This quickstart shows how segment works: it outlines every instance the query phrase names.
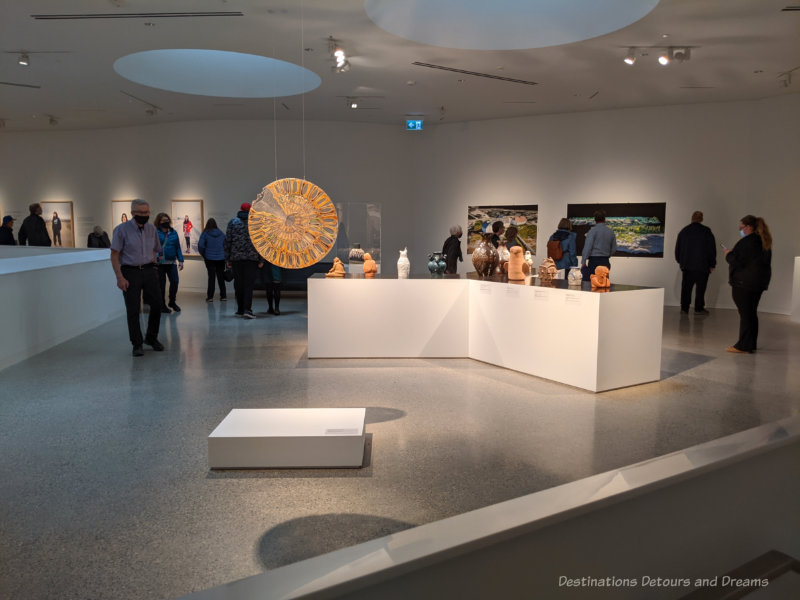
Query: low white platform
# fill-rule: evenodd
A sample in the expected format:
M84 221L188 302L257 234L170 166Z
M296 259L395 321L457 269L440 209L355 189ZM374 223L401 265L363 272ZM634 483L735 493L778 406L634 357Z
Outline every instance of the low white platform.
M545 287L530 278L519 284L461 276L366 279L352 275L339 279L327 279L317 274L308 279L308 358L406 358L467 357L596 392L659 380L660 374L664 289L612 284L610 290L592 290L588 284L572 289L563 279ZM357 324L343 316L357 314Z
M302 409L233 409L208 437L209 468L241 468L362 467L365 437L365 408L306 408Z

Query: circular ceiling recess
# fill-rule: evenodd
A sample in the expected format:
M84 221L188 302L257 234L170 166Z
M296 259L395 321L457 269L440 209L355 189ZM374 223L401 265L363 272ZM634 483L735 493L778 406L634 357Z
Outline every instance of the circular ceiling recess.
M115 61L114 68L119 75L138 84L179 93L230 98L265 98L297 95L317 88L321 83L321 77L306 68L287 62L262 56L235 52L199 49L163 49L139 52L122 57Z
M365 8L368 16L378 26L392 34L410 40L439 47L469 50L512 50L536 48L566 44L592 38L618 30L640 20L656 7L658 0L404 0L365 0Z

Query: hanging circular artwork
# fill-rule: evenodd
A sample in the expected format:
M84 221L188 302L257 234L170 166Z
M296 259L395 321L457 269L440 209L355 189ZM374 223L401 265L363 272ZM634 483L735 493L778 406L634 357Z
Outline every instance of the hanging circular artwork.
M251 206L249 221L250 237L259 254L272 264L286 268L297 269L313 265L322 259L332 248L337 238L338 226L338 217L334 206L327 194L316 185L303 179L285 178L266 185Z

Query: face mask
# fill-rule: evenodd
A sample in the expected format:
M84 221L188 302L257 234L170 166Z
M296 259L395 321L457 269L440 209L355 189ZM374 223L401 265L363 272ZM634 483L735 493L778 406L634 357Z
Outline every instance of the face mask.
M146 224L149 220L149 215L143 216L139 215L135 215L134 218L137 224L142 225Z
M744 238L746 235L743 229L739 230L740 237Z
M169 229L169 223L167 222L162 222L160 225L161 228L164 229Z

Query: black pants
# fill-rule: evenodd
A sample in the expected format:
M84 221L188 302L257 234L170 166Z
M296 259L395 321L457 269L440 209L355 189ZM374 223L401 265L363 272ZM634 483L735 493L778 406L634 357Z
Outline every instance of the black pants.
M710 273L709 271L682 270L681 298L680 301L682 311L688 311L691 301L692 288L696 285L695 296L695 311L700 311L704 309L705 303L704 297Z
M757 309L763 290L755 291L737 287L732 287L732 296L738 310L740 317L739 338L734 347L740 350L751 352L755 351L757 342L758 332L758 324Z
M264 268L265 289L266 291L268 306L270 310L279 308L281 298L282 278L282 273L281 268L266 262Z
M610 269L610 257L595 256L591 256L588 261L589 274L591 275L595 273L595 268L598 266L605 266Z
M212 260L204 259L205 266L207 270L208 278L207 293L206 297L209 299L213 298L215 290L215 278L219 287L221 299L226 298L226 288L224 276L225 264L225 260Z
M232 261L232 268L234 275L234 286L237 304L237 315L252 310L252 298L254 285L258 271L258 261L243 260L245 261Z
M165 302L166 286L167 279L169 279L169 292L168 296L170 305L176 302L176 297L179 281L177 264L173 263L171 264L158 264L161 305L162 308L168 306Z
M122 266L121 271L123 276L128 282L128 289L123 294L127 315L127 322L130 340L134 346L142 346L144 339L151 340L157 339L160 324L161 308L160 289L157 269L154 265L142 268ZM139 318L141 301L142 296L150 308L146 333L146 336L143 340Z

